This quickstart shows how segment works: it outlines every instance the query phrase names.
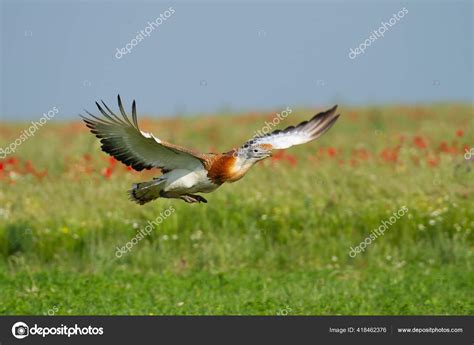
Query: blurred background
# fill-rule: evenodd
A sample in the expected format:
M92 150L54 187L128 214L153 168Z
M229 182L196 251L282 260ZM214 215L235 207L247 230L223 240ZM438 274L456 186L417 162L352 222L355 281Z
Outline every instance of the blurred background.
M155 116L209 113L225 110L252 110L291 106L316 106L337 103L352 105L441 102L450 101L471 102L473 95L473 1L347 1L331 1L229 2L73 1L1 1L1 69L0 115L3 120L34 119L55 106L60 109L60 119L71 119L99 97L111 103L119 92L126 100L137 99L139 111ZM408 13L354 59L349 58L350 48L355 49L368 38L370 34L404 8ZM124 56L116 59L117 48L123 48L153 21L171 7L175 12Z

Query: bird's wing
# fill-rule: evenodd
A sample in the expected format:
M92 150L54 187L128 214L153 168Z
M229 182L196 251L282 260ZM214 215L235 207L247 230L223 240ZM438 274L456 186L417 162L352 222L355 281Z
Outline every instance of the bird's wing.
M103 117L97 117L87 111L90 117L80 115L93 134L95 134L102 144L102 150L128 166L138 171L145 169L159 168L165 171L179 168L193 170L198 167L203 167L205 160L205 155L166 142L156 138L153 134L141 131L138 126L135 101L133 101L132 108L132 123L124 110L120 96L118 96L118 103L122 118L113 113L102 100L103 108L97 101L96 104Z
M296 126L290 126L282 130L277 130L262 136L255 137L244 144L245 145L259 144L264 145L271 145L270 149L285 149L295 145L298 145L306 143L316 139L322 135L333 126L333 125L341 114L336 114L337 104L334 107L324 112L319 113L312 117L310 120L302 122Z

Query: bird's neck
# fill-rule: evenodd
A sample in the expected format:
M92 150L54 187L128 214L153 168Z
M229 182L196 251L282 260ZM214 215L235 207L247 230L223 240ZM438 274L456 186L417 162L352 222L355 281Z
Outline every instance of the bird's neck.
M226 182L235 182L242 178L247 172L256 162L257 161L253 161L239 157L235 160L235 161L232 168L231 169L231 178Z
M241 157L236 156L232 154L223 154L216 157L210 166L208 170L208 176L213 182L217 184L221 184L225 182L235 182L242 178L246 173L255 163L255 161L247 160Z

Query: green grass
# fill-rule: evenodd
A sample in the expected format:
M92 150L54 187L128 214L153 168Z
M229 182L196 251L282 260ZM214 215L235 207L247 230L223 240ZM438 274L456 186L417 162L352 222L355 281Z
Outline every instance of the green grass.
M468 281L474 279L472 272L468 274L455 267L428 267L421 265L399 268L394 265L382 267L371 267L360 271L354 268L328 268L307 272L297 271L264 273L260 270L233 271L224 273L194 272L188 274L158 273L152 270L143 272L132 272L126 267L116 268L106 274L85 272L79 274L52 269L49 273L28 274L24 272L15 276L0 276L11 288L0 293L5 302L0 311L4 314L30 314L33 310L46 312L56 306L59 314L67 315L88 314L104 315L117 314L136 315L191 314L258 315L276 315L287 311L289 315L352 314L439 314L452 314L453 309L458 314L472 314L473 304L465 302L473 298ZM420 268L425 272L420 274ZM67 287L68 291L61 291Z
M91 134L72 124L48 124L17 150L18 174L0 174L0 314L45 314L55 306L58 315L109 314L159 315L226 314L275 315L285 309L292 315L365 314L397 315L434 314L465 315L474 313L473 290L474 166L463 159L462 145L473 145L472 108L459 105L439 105L416 108L394 107L342 110L343 116L337 125L317 142L288 150L297 160L296 168L284 160L257 165L242 181L227 185L206 196L208 204L191 205L175 200L160 200L141 207L129 202L125 193L132 182L149 179L152 175L131 174L117 169L107 180L99 172L108 164ZM144 126L165 139L207 151L214 145L223 151L248 139L269 117L248 115L243 117L224 116L146 122ZM410 211L354 259L348 256L349 248L357 245L404 204ZM120 259L115 256L116 246L124 246L138 231L171 205L176 211ZM11 142L27 124L5 124L0 133L1 148ZM22 163L29 159L38 170L48 169L48 176L42 179L23 173ZM397 162L385 162L379 153L398 144L400 148ZM295 123L309 113L300 111L286 119L284 125ZM452 154L438 152L442 140L458 150ZM93 172L88 175L82 155L91 153ZM424 150L413 145L414 136L423 136L428 145ZM318 153L318 148L336 147L336 157ZM365 148L370 154L368 161L361 159L352 151ZM433 167L427 162L432 157L440 157ZM457 129L465 131L462 137L454 136Z

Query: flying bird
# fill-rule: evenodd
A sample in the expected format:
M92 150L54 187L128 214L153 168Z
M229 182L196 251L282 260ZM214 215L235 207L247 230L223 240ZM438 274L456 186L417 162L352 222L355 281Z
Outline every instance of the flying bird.
M121 162L137 171L147 169L158 168L162 171L162 175L150 181L134 184L129 191L130 199L138 204L142 205L158 198L174 198L181 199L188 203L207 203L207 199L195 193L210 193L226 182L235 182L243 177L252 166L259 161L271 156L272 150L283 149L309 142L318 138L333 126L341 114L336 114L337 105L326 111L317 114L307 121L302 122L296 126L290 126L282 130L276 130L265 135L257 136L246 142L238 148L224 153L202 153L166 142L151 134L140 130L137 119L136 102L132 102L132 116L131 121L125 111L119 94L118 96L118 106L122 117L116 115L102 100L103 108L97 101L96 104L103 117L96 116L87 111L89 117L80 115L93 134L100 139L102 150Z

